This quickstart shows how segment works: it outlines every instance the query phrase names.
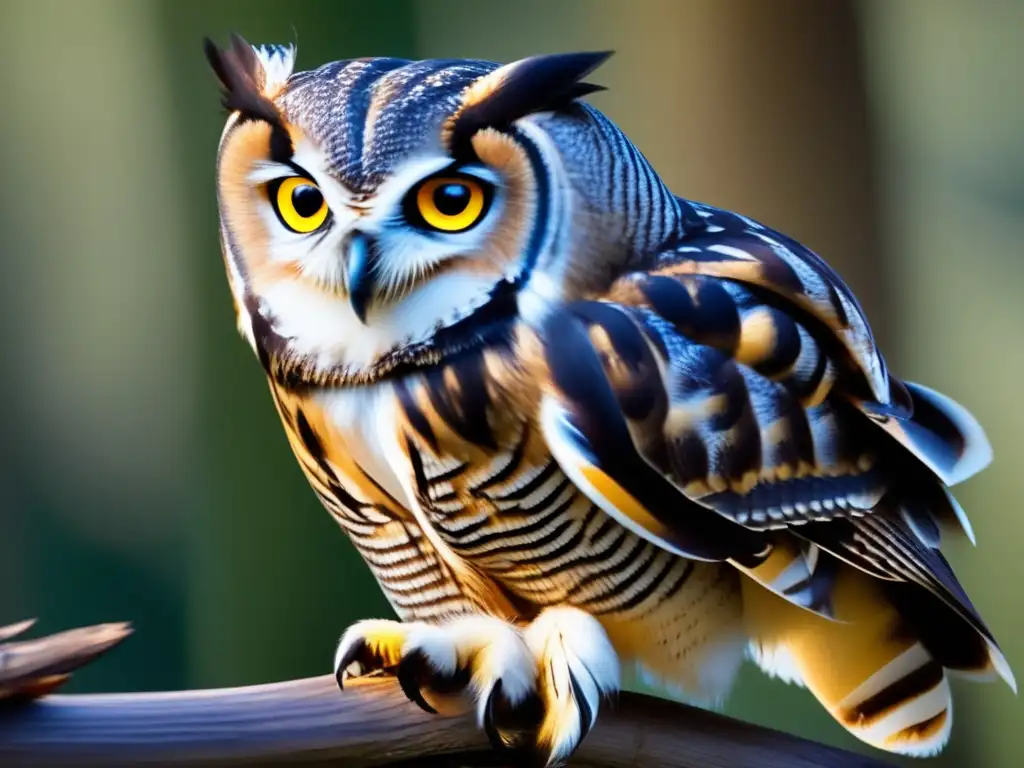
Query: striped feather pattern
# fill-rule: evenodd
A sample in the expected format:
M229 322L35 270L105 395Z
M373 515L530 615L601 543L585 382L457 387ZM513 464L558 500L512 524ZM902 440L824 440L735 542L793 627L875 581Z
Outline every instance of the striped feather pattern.
M676 236L683 226L689 208L673 197L641 153L607 117L589 105L579 103L576 107L588 122L588 130L580 131L579 122L554 119L543 123L545 130L559 147L563 161L579 185L601 196L597 203L601 208L622 217L623 231L621 236L637 254L645 255L656 252ZM586 269L586 265L578 264L577 269Z
M452 550L501 582L507 589L533 606L569 604L596 614L637 617L678 592L685 585L694 565L619 527L571 482L546 449L542 433L529 421L510 421L503 430L490 429L487 405L479 414L472 432L462 417L472 412L488 387L476 378L482 369L481 354L465 355L442 376L409 377L402 385L399 406L415 429L410 432L407 449L416 483L417 501L440 536Z
M271 391L292 448L311 486L325 507L348 535L370 568L396 612L406 620L426 620L489 609L488 603L462 584L453 570L438 553L400 502L343 454L344 446L329 437L332 432L326 423L322 410L313 403L273 384Z
M546 606L574 605L621 629L656 610L668 618L673 604L695 604L708 589L707 566L680 558L620 526L577 489L548 452L541 433L532 422L513 420L501 429L492 429L493 415L481 354L465 355L443 372L408 377L382 397L367 400L358 410L371 423L377 419L369 410L380 408L399 414L416 495L415 500L397 499L346 453L340 435L354 426L327 424L329 408L276 386L272 389L297 458L322 502L353 541L399 615L407 619L429 619L467 612L501 613L494 601L476 594L460 582L459 571L432 544L408 509L412 502L425 513L432 529L456 557L492 579L525 619ZM693 695L721 696L720 686L702 694L695 687L700 676L694 672L688 688ZM699 635L690 640L696 650L715 638ZM716 604L725 609L729 603L716 603L703 607L712 621ZM354 396L340 390L327 398L333 401Z
M952 702L945 669L915 636L913 629L894 606L886 601L878 583L859 570L844 565L836 581L832 596L839 622L827 620L787 604L750 582L744 582L745 621L752 640L752 656L766 672L808 687L838 722L859 738L881 749L919 756L937 753L947 740L952 722Z

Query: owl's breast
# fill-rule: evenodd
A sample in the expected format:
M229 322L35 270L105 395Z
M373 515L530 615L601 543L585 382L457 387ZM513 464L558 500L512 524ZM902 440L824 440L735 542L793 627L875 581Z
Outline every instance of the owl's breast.
M324 389L315 397L330 433L334 453L344 455L345 462L392 497L403 507L410 508L407 484L403 483L396 460L395 441L400 428L397 423L398 414L395 408L396 399L393 385L387 381L369 386Z
M441 365L363 387L324 389L314 397L331 445L331 462L344 483L366 488L370 485L402 506L452 567L467 566L498 583L526 605L573 604L598 615L635 616L650 612L689 577L692 565L640 538L610 518L570 481L551 454L531 411L522 388L514 394L495 379L496 367L483 351L458 356Z

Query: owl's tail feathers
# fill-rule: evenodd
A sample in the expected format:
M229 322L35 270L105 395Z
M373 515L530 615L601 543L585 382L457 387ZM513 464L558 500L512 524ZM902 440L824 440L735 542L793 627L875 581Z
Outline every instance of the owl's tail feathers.
M841 567L833 597L838 621L832 621L786 602L748 579L744 579L744 607L753 658L766 673L806 686L838 722L857 737L878 749L920 757L938 753L947 742L952 724L952 703L947 674L952 663L958 670L986 677L1000 671L988 651L987 642L973 631L954 631L939 643L926 626L918 627L915 615L907 616L889 593L890 585L873 578L850 566ZM913 591L913 599L924 597L926 608L938 608L941 621L932 620L932 626L961 624L943 605L930 605L926 591L919 589ZM963 647L953 648L956 642L966 643Z

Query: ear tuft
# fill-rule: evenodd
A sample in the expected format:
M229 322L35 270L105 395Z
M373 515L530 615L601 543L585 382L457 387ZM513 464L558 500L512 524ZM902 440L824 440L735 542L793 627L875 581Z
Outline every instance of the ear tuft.
M520 118L532 113L562 107L576 99L604 89L600 86L578 82L612 55L611 51L556 54L531 57L501 67L475 81L464 93L461 107L447 122L444 137L453 154L466 150L474 133L486 127L504 129Z
M240 36L232 32L230 49L222 50L209 38L204 38L204 52L221 85L223 107L232 112L240 112L243 119L258 120L268 123L272 127L271 154L276 159L289 159L294 151L280 112L272 100L289 76L294 59L294 49L277 46L255 49Z
M221 85L222 93L222 102L225 108L231 111L260 111L266 107L258 102L263 98L263 88L265 80L265 72L252 47L241 36L232 33L230 49L222 50L209 38L204 38L204 52Z

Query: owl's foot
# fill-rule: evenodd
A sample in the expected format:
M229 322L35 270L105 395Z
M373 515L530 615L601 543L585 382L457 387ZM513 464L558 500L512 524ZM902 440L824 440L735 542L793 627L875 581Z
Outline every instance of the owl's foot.
M458 713L466 710L470 704L464 695L467 687L483 708L496 691L514 706L524 703L534 692L534 661L516 627L495 618L483 616L464 616L436 625L419 622L404 623L385 620L367 620L356 623L344 633L335 655L335 674L340 687L349 678L379 671L395 673L403 690L412 701L428 712Z
M497 749L518 752L521 764L530 752L539 764L559 764L570 756L596 720L600 698L619 690L619 661L603 629L593 617L575 608L549 608L523 630L493 617L475 616L458 617L440 625L375 620L361 621L345 631L335 657L335 671L340 687L351 676L377 671L394 672L407 696L427 711L462 712L469 706L465 693L472 695L479 723Z
M523 631L523 636L537 664L537 690L542 703L543 718L537 732L536 746L547 765L559 764L568 759L596 721L600 699L617 693L620 685L620 666L618 657L602 626L593 616L578 609L566 607L548 608Z

